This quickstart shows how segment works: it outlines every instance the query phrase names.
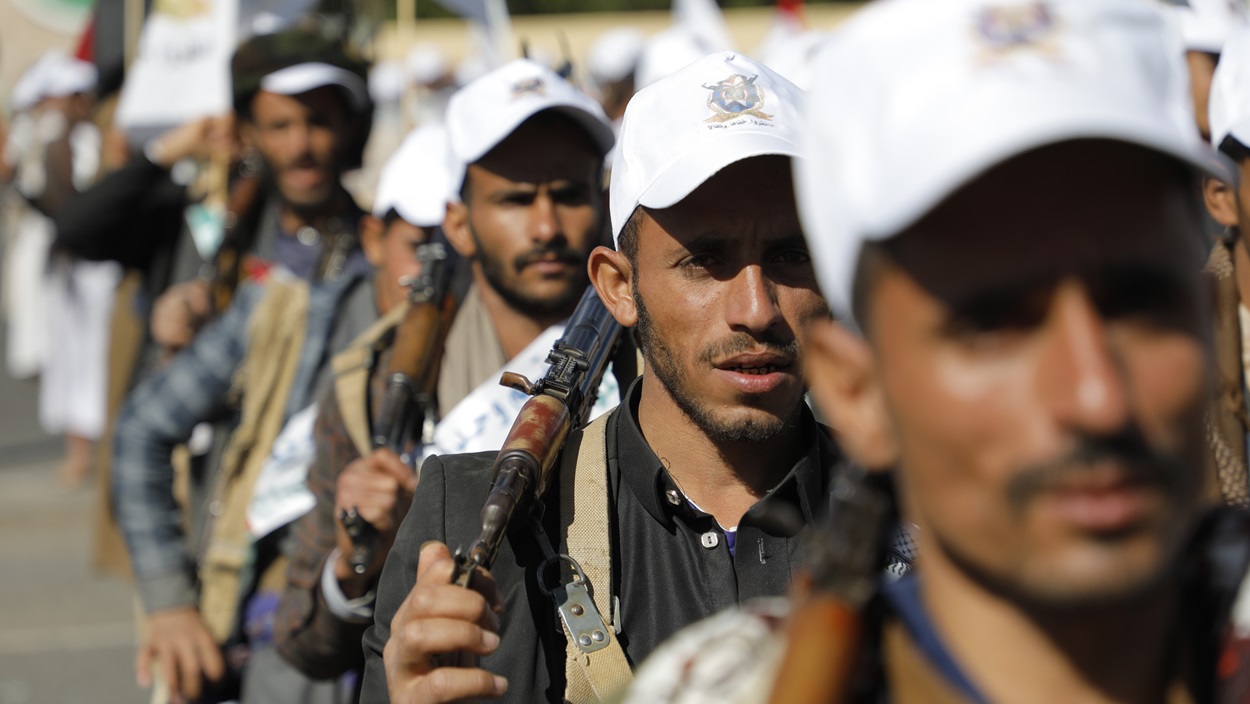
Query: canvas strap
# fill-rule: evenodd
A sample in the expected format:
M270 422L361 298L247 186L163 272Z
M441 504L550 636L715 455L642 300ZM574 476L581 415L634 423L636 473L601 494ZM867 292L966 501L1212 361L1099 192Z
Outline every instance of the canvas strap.
M380 351L390 344L393 339L392 333L402 319L408 308L407 302L397 306L372 324L332 359L336 399L346 431L361 457L368 455L372 449L370 414L368 406L368 389L370 377Z
M580 565L589 585L594 604L602 618L610 641L607 646L590 653L581 652L566 624L566 700L575 704L587 702L603 702L624 689L632 681L632 672L613 626L613 607L606 437L607 419L613 414L607 413L588 425L582 432L571 435L562 455L560 474L560 525L565 526L565 552Z

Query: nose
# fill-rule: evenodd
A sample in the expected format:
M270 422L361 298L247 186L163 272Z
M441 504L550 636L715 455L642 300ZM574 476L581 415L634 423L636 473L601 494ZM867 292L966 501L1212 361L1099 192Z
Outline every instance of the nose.
M762 333L780 321L782 317L777 298L775 284L767 278L761 266L757 264L751 264L742 268L735 277L729 281L727 320L732 329L756 333Z
M295 120L289 125L287 137L289 148L293 157L298 157L303 155L310 151L311 145L311 132L307 123L300 120Z
M548 243L557 238L562 233L555 202L549 190L543 187L533 202L531 217L531 237L534 242L543 244Z
M1046 398L1057 421L1070 428L1093 434L1110 434L1123 429L1129 420L1129 392L1125 376L1126 371L1108 333L1105 321L1090 299L1084 286L1076 282L1063 282L1056 291L1048 325L1051 329L1042 353L1044 357L1039 381L1041 394Z

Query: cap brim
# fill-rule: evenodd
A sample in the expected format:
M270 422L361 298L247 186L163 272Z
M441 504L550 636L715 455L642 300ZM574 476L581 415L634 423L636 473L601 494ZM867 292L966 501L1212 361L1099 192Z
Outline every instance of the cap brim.
M343 68L323 63L304 63L287 67L264 76L261 81L260 88L267 92L283 95L299 95L325 86L336 86L344 89L349 97L353 110L359 111L364 109L370 104L366 82L358 75Z
M691 151L683 154L667 167L662 170L655 180L642 191L636 205L659 209L671 207L686 198L705 182L730 165L749 158L761 156L785 156L793 158L802 156L799 147L793 142L775 135L762 132L727 134L727 140L719 139L707 140ZM733 147L727 150L726 142Z

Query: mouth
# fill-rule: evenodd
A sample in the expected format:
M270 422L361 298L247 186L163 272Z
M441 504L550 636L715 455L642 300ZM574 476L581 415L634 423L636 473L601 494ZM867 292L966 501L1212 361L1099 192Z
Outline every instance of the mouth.
M1060 519L1079 530L1087 533L1111 535L1128 531L1144 522L1156 508L1161 498L1159 487L1121 464L1109 462L1091 466L1086 470L1068 473L1047 487L1046 500Z
M523 262L520 269L530 269L544 276L558 276L564 274L578 263L557 254L550 254L537 257L530 258Z
M322 184L327 178L326 172L320 168L312 166L299 166L286 169L285 174L285 180L292 187L298 189L307 189L316 187Z
M793 375L795 361L785 356L769 352L763 353L740 354L713 364L716 374L742 392L752 394L766 393L775 389Z

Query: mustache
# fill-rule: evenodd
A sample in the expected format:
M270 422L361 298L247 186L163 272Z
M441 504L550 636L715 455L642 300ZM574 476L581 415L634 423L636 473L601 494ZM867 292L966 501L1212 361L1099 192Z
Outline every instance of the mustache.
M1106 436L1083 435L1078 438L1075 448L1061 456L1045 462L1025 467L1011 478L1006 487L1007 498L1013 509L1020 510L1040 494L1063 484L1064 480L1087 472L1091 466L1104 462L1116 462L1126 474L1126 481L1136 484L1154 486L1168 492L1182 488L1185 483L1185 473L1193 470L1178 456L1159 452L1150 447L1140 433L1129 428L1118 434Z
M563 244L549 244L538 246L519 255L514 258L514 266L517 271L529 265L545 259L553 259L562 263L573 265L584 264L587 258L585 254Z
M801 351L797 338L786 340L781 338L775 333L767 331L758 336L740 332L726 339L717 342L704 349L701 356L709 364L715 364L716 361L742 354L764 351L781 356L793 363L800 359Z

